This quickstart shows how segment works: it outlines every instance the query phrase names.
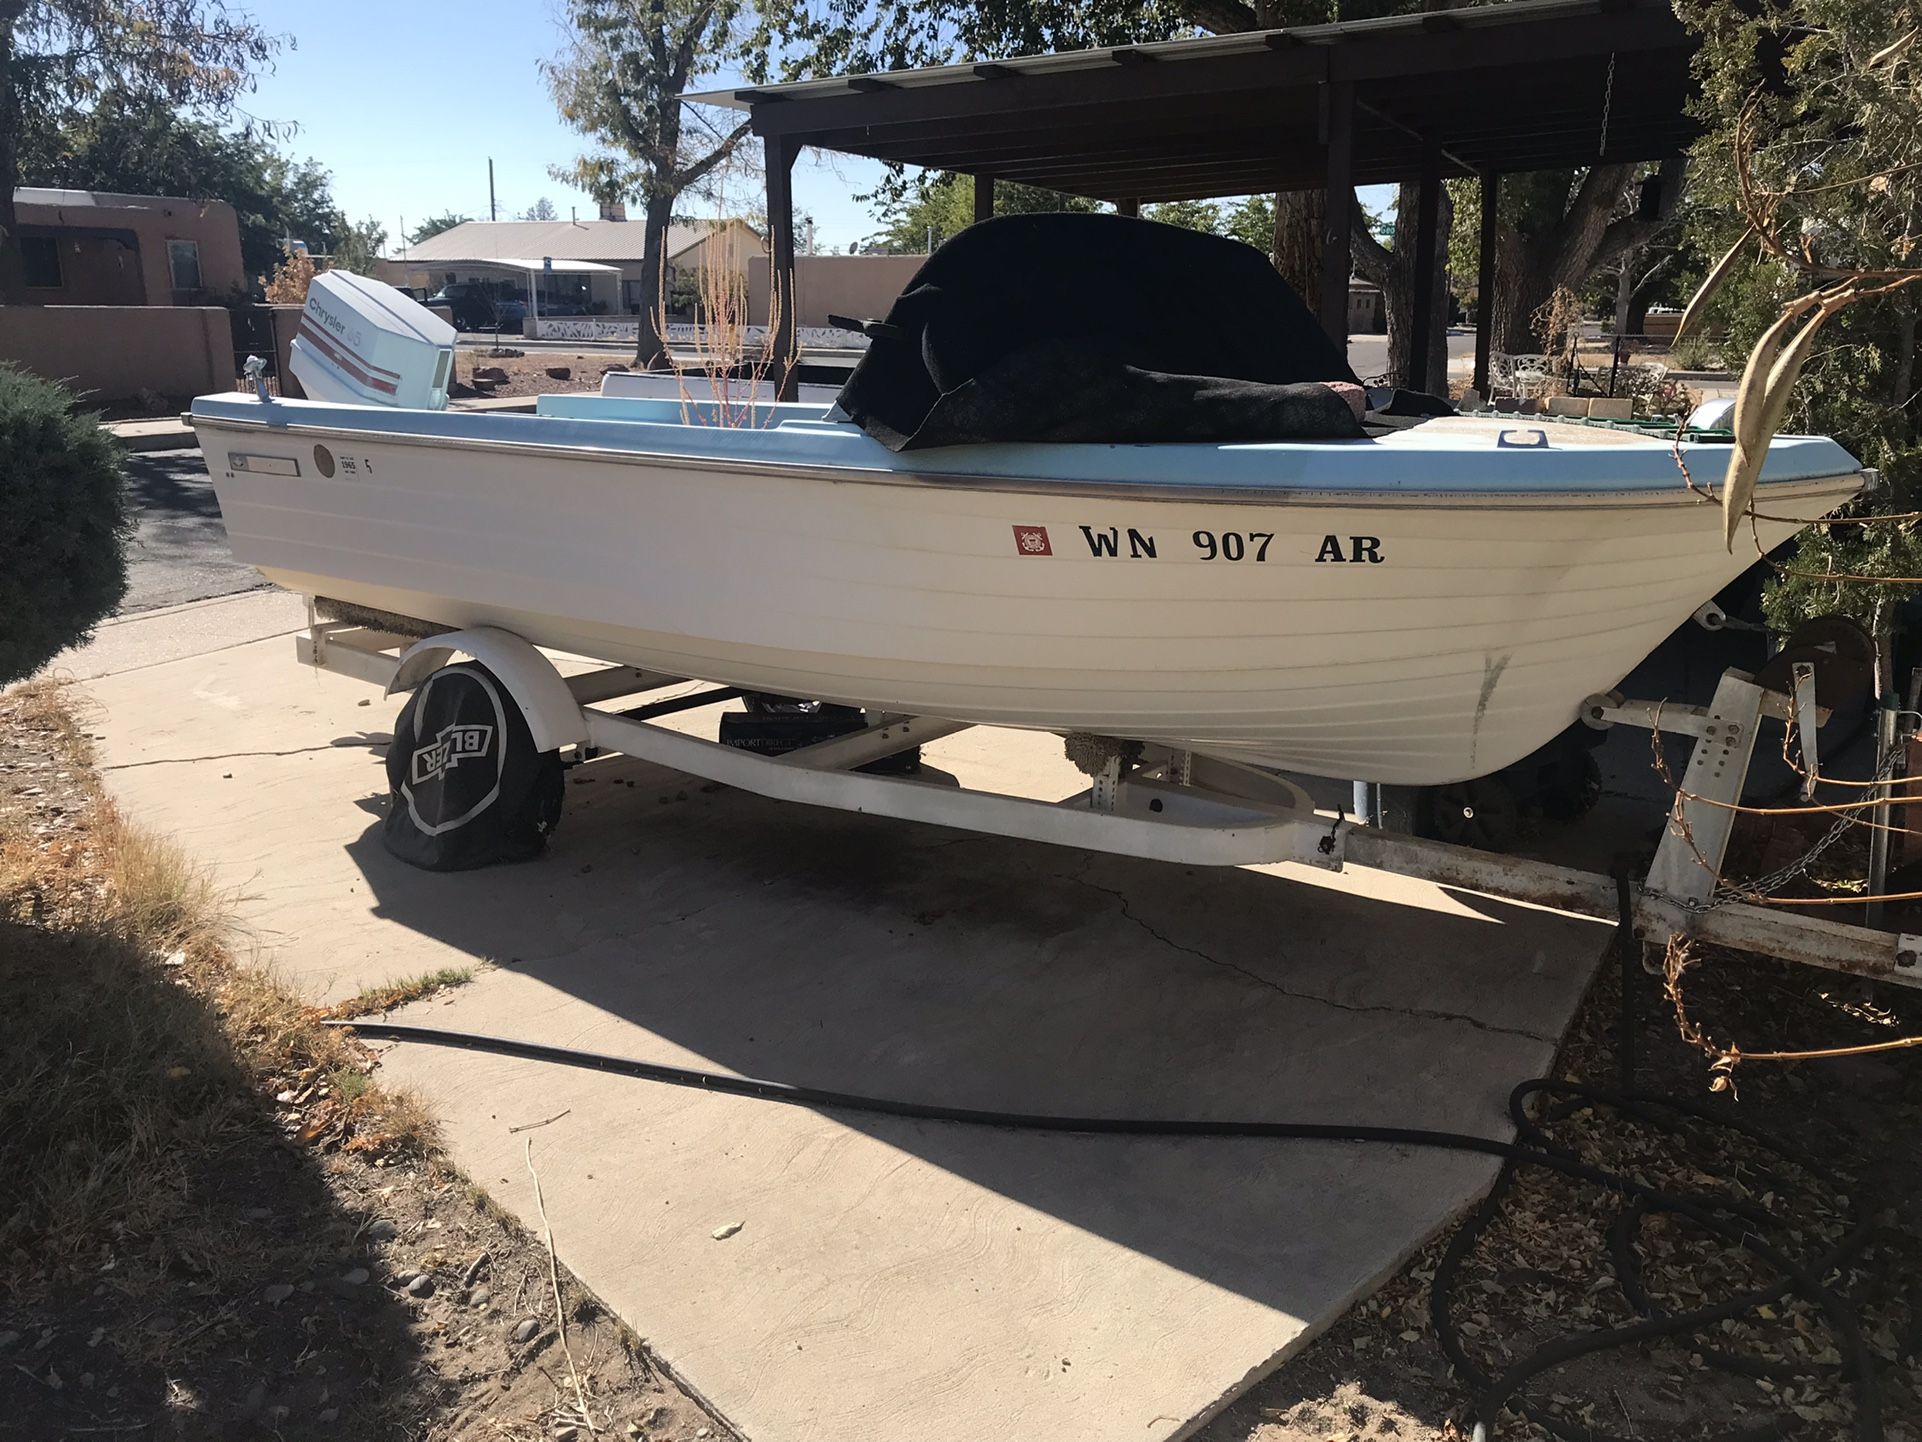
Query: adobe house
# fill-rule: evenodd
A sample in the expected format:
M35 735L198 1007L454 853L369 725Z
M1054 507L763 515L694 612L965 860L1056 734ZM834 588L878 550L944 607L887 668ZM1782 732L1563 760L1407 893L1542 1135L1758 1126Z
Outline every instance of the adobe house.
M24 273L24 302L29 305L170 306L215 304L247 284L235 211L227 202L104 192L27 187L14 191Z

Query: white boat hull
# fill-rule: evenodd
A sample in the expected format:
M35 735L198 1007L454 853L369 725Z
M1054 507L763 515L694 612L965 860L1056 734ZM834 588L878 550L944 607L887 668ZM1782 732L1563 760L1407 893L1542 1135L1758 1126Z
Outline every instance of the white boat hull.
M1667 494L1510 495L1166 495L983 479L970 483L616 452L552 453L518 445L439 443L321 426L269 429L196 416L235 553L284 587L451 626L497 625L549 648L771 692L977 723L1125 736L1322 776L1427 786L1486 774L1532 753L1571 723L1583 698L1614 685L1687 616L1756 559L1752 544L1725 551L1719 511L1675 483ZM1813 520L1860 486L1853 471L1769 485L1763 511ZM1772 548L1798 526L1762 520L1758 540ZM315 446L328 449L333 475L316 474Z

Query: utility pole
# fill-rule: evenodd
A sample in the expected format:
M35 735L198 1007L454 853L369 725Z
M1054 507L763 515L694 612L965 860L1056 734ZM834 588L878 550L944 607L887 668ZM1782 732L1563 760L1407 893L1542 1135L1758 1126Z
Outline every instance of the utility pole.
M497 220L497 206L495 194L494 162L490 156L488 162L490 206L490 222Z

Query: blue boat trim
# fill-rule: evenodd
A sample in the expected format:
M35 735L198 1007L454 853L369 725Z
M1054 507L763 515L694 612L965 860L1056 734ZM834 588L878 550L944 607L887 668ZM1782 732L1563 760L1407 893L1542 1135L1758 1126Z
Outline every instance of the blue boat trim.
M976 445L896 454L849 423L828 421L826 407L809 404L739 403L748 425L691 424L686 413L712 412L712 403L577 395L541 396L536 415L412 410L210 396L194 400L193 419L274 430L354 433L375 439L575 450L606 455L654 456L713 466L773 466L849 473L847 478L912 482L973 481L1157 491L1171 496L1225 494L1278 500L1320 497L1634 495L1672 493L1686 499L1672 442L1653 439L1590 446L1498 447L1492 435L1430 433L1417 444L1405 430L1395 438L1313 442ZM1853 476L1860 466L1842 447L1823 437L1784 436L1772 442L1761 481L1764 486ZM1729 452L1726 444L1683 444L1679 451L1697 466L1697 484L1719 482ZM1533 429L1523 417L1513 430Z

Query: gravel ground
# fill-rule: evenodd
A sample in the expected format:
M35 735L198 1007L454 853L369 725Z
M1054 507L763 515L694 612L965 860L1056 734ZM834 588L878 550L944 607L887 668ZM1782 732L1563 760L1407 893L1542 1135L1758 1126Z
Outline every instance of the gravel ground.
M1715 1119L1779 1139L1801 1166L1741 1131L1707 1124L1649 1125L1607 1108L1584 1109L1547 1126L1577 1156L1660 1187L1759 1208L1755 1232L1796 1258L1817 1258L1860 1221L1867 1242L1859 1255L1824 1275L1855 1302L1854 1318L1881 1371L1881 1433L1861 1430L1860 1394L1840 1376L1837 1331L1819 1309L1800 1299L1770 1299L1702 1332L1613 1348L1545 1372L1525 1390L1538 1415L1603 1438L1688 1439L1751 1436L1922 1438L1922 1379L1914 1364L1921 1339L1922 1161L1910 1143L1922 1122L1922 1054L1907 1048L1870 1056L1738 1065L1733 1088L1716 1091L1709 1056L1682 1041L1664 978L1633 969L1629 1028L1620 1032L1620 972L1608 966L1578 1015L1554 1074L1614 1089L1625 1036L1632 1039L1635 1090L1703 1105ZM1459 1442L1467 1395L1436 1339L1429 1288L1450 1235L1424 1249L1390 1282L1203 1431L1202 1442L1316 1442L1395 1438L1399 1442ZM1466 1349L1486 1373L1498 1375L1532 1349L1564 1335L1638 1322L1607 1234L1625 1209L1621 1196L1539 1169L1518 1169L1498 1215L1463 1264L1452 1307ZM1755 1051L1857 1046L1922 1035L1922 998L1909 990L1730 953L1703 952L1678 982L1689 1016L1717 1044ZM1680 1312L1768 1286L1776 1275L1746 1252L1715 1243L1676 1216L1653 1216L1630 1230L1632 1257L1656 1309ZM1511 1414L1497 1435L1538 1438L1554 1434ZM1743 849L1756 861L1765 838L1750 834Z

